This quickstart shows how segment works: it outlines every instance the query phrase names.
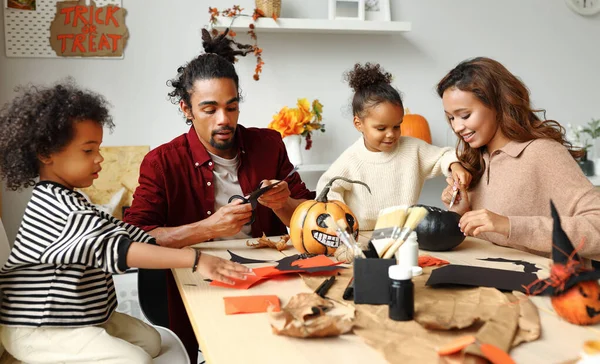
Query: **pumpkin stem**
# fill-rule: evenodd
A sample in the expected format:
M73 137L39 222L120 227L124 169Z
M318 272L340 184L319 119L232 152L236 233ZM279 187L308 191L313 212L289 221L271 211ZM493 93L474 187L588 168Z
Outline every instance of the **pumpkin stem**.
M343 180L349 183L358 184L360 184L366 187L370 194L372 192L371 191L369 187L366 183L360 181L352 180L346 178L344 177L339 176L332 178L323 189L317 198L316 201L321 202L328 202L327 197L327 195L331 188L333 183L334 182L339 179Z

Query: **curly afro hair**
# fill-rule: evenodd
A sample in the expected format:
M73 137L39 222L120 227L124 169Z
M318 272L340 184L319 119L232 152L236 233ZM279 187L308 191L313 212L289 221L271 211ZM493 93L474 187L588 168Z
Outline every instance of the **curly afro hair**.
M219 78L228 78L234 81L239 94L239 78L233 64L237 61L236 56L244 56L253 51L253 45L236 43L233 39L227 37L229 27L221 34L215 34L211 35L206 29L202 29L203 48L205 53L201 54L185 65L177 69L178 76L174 79L167 81L167 86L174 88L168 95L173 104L178 104L182 99L187 106L191 107L190 99L195 80L205 80ZM187 120L188 125L192 124L191 120Z
M115 126L108 112L108 102L101 95L85 90L81 90L74 85L71 79L51 87L27 86L17 88L18 96L11 102L4 105L0 111L0 177L6 180L7 187L12 190L18 190L35 184L35 178L39 176L39 156L48 156L63 149L72 140L74 131L73 124L78 121L91 120L112 130Z
M352 70L345 72L344 77L354 91L352 106L353 115L363 118L369 109L383 102L388 102L403 107L402 99L399 93L395 88L391 86L392 77L391 73L387 72L378 64L367 63L363 65L356 63Z

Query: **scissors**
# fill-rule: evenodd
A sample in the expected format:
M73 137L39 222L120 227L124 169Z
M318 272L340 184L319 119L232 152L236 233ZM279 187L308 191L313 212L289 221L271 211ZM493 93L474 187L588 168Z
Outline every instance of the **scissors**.
M250 203L252 208L252 215L250 221L244 225L251 225L255 220L255 210L258 204L258 198L268 191L274 188L280 183L285 180L293 174L298 170L298 166L295 166L283 179L278 181L273 184L260 188L256 190L251 193L246 197L239 195L234 195L229 198L228 203L230 203L235 200L238 199L242 201L242 204Z

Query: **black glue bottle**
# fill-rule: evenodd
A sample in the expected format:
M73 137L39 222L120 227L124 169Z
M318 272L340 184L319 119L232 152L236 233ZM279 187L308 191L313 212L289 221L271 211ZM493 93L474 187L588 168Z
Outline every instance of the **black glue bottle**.
M414 285L412 281L412 267L401 265L393 265L388 268L388 273L390 280L390 293L389 314L389 318L396 321L408 321L413 320L414 312Z

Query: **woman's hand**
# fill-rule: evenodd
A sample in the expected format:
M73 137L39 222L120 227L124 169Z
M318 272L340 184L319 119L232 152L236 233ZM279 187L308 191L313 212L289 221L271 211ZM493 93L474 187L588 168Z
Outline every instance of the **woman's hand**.
M245 280L248 274L254 275L251 269L240 264L211 255L202 253L200 257L198 264L197 272L201 274L203 277L214 280L233 285L235 282L232 278L241 280Z
M510 222L508 217L494 213L485 209L466 212L462 217L459 223L459 226L462 232L467 236L477 236L484 232L493 232L501 234L506 237L508 237L510 232Z
M462 215L471 210L471 208L467 190L464 186L462 187L449 176L446 180L448 185L443 191L441 197L442 201L446 207L448 209ZM453 208L449 208L453 195L456 190L460 191L459 192L456 197L455 201L452 207Z

